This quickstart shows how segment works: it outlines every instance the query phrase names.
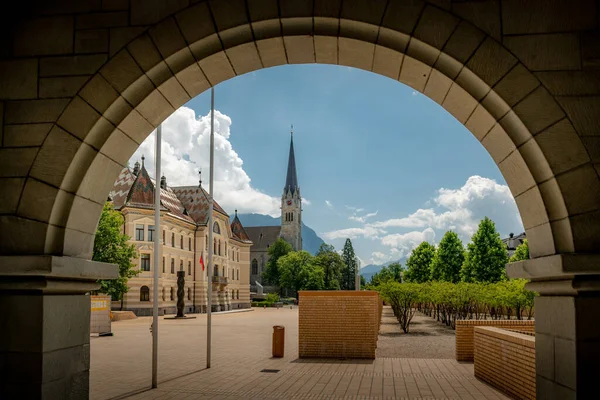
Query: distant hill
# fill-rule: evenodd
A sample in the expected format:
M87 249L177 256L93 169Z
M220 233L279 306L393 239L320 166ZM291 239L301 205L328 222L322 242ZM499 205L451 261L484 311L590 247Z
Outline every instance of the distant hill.
M396 262L400 262L404 268L406 263L406 258L390 261L386 263L378 265L374 264L370 264L365 266L360 269L360 275L364 277L367 282L369 282L370 281L372 276L377 273L384 267Z
M281 219L280 217L275 218L268 215L253 213L246 214L237 214L243 226L253 227L254 226L276 226L280 225ZM303 249L314 255L318 250L320 246L324 242L316 233L313 229L302 223L302 229Z

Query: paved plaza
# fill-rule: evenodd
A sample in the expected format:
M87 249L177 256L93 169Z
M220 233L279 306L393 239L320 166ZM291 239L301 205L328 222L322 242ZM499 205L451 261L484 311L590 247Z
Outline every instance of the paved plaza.
M150 317L112 323L114 337L92 337L91 342L91 366L90 383L92 399L109 399L124 396L136 399L326 399L357 398L456 399L506 399L498 392L474 378L472 364L457 363L454 359L408 358L391 358L379 351L377 360L298 360L298 310L289 308L277 309L255 309L249 312L213 315L213 347L212 368L206 370L206 315L197 315L196 319L173 321L161 320L159 326L159 389L147 391L151 381L151 350ZM273 325L282 325L286 327L285 358L271 359L271 338ZM278 372L260 372L265 369L278 370ZM398 336L398 346L402 345L402 337Z

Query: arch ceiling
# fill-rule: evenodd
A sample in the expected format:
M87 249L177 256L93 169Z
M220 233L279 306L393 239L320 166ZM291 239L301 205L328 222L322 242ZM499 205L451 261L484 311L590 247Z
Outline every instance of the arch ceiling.
M516 199L530 243L532 258L576 252L596 253L600 247L600 96L600 43L598 11L595 1L497 1L348 0L282 1L225 0L205 2L187 2L93 1L49 2L15 27L10 55L0 62L0 107L3 125L0 171L3 186L0 237L0 255L62 255L90 259L95 229L104 201L118 173L142 141L177 108L217 83L255 70L284 64L323 63L354 67L380 74L408 85L437 102L474 134L498 165Z

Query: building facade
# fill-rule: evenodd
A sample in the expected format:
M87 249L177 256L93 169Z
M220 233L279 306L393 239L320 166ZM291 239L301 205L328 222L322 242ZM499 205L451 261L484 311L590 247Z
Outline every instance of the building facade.
M208 221L211 196L202 188L201 181L199 186L169 187L164 176L160 179L161 217L160 233L156 231L154 224L154 201L155 185L144 166L142 157L142 165L136 162L133 172L126 168L122 170L109 196L116 210L120 211L124 219L124 232L138 249L138 258L133 261L140 273L128 281L129 291L124 296L122 302L113 302L113 309L131 310L138 315L151 315L154 301L153 293L154 243L155 235L159 235L160 244L159 275L159 314L176 313L177 291L177 271L185 270L185 312L190 313L206 312L208 285L212 284L212 311L221 311L250 307L249 285L250 281L250 252L251 242L236 214L230 225L230 217L215 200L213 207L213 243L208 242ZM209 244L213 250L212 276L209 283L208 260Z
M257 287L256 282L262 284L262 273L268 260L268 248L280 237L287 241L292 247L296 251L302 250L302 200L297 175L293 139L293 131L291 135L286 180L281 199L281 222L280 226L269 226L247 227L245 229L252 244L250 251L250 291L255 292Z

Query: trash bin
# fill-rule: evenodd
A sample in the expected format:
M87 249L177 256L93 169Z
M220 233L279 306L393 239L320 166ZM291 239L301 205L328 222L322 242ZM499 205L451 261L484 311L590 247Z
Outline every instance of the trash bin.
M273 332L272 353L273 357L284 357L284 350L285 330L284 326L273 326Z

